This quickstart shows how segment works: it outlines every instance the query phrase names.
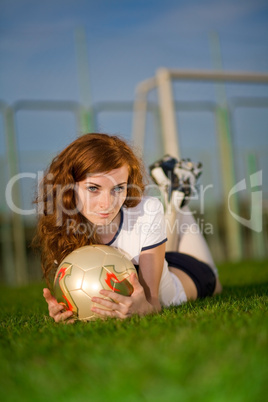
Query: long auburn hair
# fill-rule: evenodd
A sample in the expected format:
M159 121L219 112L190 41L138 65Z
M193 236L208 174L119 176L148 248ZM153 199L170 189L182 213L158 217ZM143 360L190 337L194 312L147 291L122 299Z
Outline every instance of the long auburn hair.
M76 183L85 180L88 175L94 173L107 173L112 170L119 168L126 164L129 171L127 193L124 205L129 208L134 207L140 202L145 188L143 180L145 171L142 163L125 141L117 136L97 133L89 133L78 138L69 145L53 159L40 184L38 194L34 202L38 205L38 217L37 232L32 245L41 250L41 259L43 274L49 286L50 286L58 264L71 252L75 249L87 245L101 243L93 225L78 211L75 190ZM67 231L67 225L70 217L76 226L83 225L88 228L86 234L78 230Z

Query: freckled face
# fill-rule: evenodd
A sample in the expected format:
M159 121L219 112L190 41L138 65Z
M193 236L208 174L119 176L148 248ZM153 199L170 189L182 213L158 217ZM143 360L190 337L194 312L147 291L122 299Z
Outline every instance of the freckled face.
M82 215L95 225L107 225L113 221L117 216L126 198L127 193L128 171L128 165L123 165L122 167L113 170L107 173L103 173L90 175L84 180L77 183L77 192L79 204L79 208Z

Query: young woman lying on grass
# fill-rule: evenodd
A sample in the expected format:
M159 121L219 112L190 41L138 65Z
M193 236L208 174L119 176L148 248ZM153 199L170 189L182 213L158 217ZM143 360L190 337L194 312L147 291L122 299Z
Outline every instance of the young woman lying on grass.
M124 251L138 269L138 280L134 273L130 278L134 291L130 297L123 296L107 290L100 290L100 297L94 297L92 311L103 317L113 317L124 319L134 314L143 315L159 312L163 306L177 305L201 297L211 296L221 291L221 286L218 278L217 271L206 243L201 233L191 229L196 223L187 206L178 207L176 214L177 224L173 227L177 230L178 246L166 253L167 236L163 204L155 197L144 196L145 185L143 181L144 173L143 165L126 142L115 136L94 133L81 136L64 149L52 162L41 184L37 202L42 210L39 219L36 241L41 250L43 274L50 285L59 263L74 249L91 244L103 244L118 248ZM71 311L67 311L55 299L48 288L45 288L43 294L48 306L50 316L57 322L66 321L73 322ZM166 173L166 165L175 159L168 158L152 166L151 173L157 183L167 189L166 183L162 180ZM178 191L180 171L179 162L171 166L173 177L171 185L174 191ZM195 176L189 172L192 181Z

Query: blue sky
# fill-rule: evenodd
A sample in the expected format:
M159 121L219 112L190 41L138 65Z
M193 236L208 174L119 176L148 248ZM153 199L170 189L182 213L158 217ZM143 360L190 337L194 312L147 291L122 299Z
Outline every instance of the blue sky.
M153 76L159 67L183 69L213 69L211 50L211 32L217 32L220 40L223 66L225 70L268 72L268 0L78 0L0 0L0 99L11 106L19 100L66 100L81 101L77 67L75 32L78 27L85 30L87 42L87 59L89 67L90 90L87 98L93 105L105 101L133 101L136 87L139 82ZM39 151L48 152L42 164L46 162L53 152L58 151L77 135L77 128L72 117L58 114L21 112L17 116L17 127L22 169L34 169L33 164L40 159ZM236 126L239 133L236 137L236 147L267 149L268 120L263 110L257 112L251 111L237 120ZM211 119L197 118L195 126L186 114L180 121L184 151L193 154L182 156L202 157L197 150L208 151L210 146L216 147L215 140L209 132L213 130ZM130 137L132 125L132 114L107 114L100 117L97 129ZM183 84L175 87L176 98L180 100L207 97L211 88ZM238 95L268 96L267 88L240 86L237 90ZM35 160L31 153L32 165L27 164L29 160L28 152L36 150ZM4 151L4 136L0 132L0 146ZM204 130L204 137L198 137L197 133L200 128ZM232 94L234 90L232 86L228 90ZM253 115L249 123L246 118Z
M82 27L86 30L91 87L91 102L106 100L132 100L135 88L138 82L152 76L160 66L175 68L212 68L209 34L215 30L220 36L222 49L223 67L229 70L239 70L268 71L268 4L265 0L98 0L1 0L0 25L1 29L0 46L0 72L1 98L10 104L19 99L72 99L79 100L74 32L77 27Z

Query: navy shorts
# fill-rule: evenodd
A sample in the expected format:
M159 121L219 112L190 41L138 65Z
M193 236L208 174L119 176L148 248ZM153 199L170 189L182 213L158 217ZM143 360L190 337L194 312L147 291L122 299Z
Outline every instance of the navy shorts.
M168 263L168 266L180 269L188 275L193 281L197 289L198 298L203 298L207 296L211 296L215 290L216 282L216 276L215 274L209 265L189 255L177 252L166 252L165 256Z

